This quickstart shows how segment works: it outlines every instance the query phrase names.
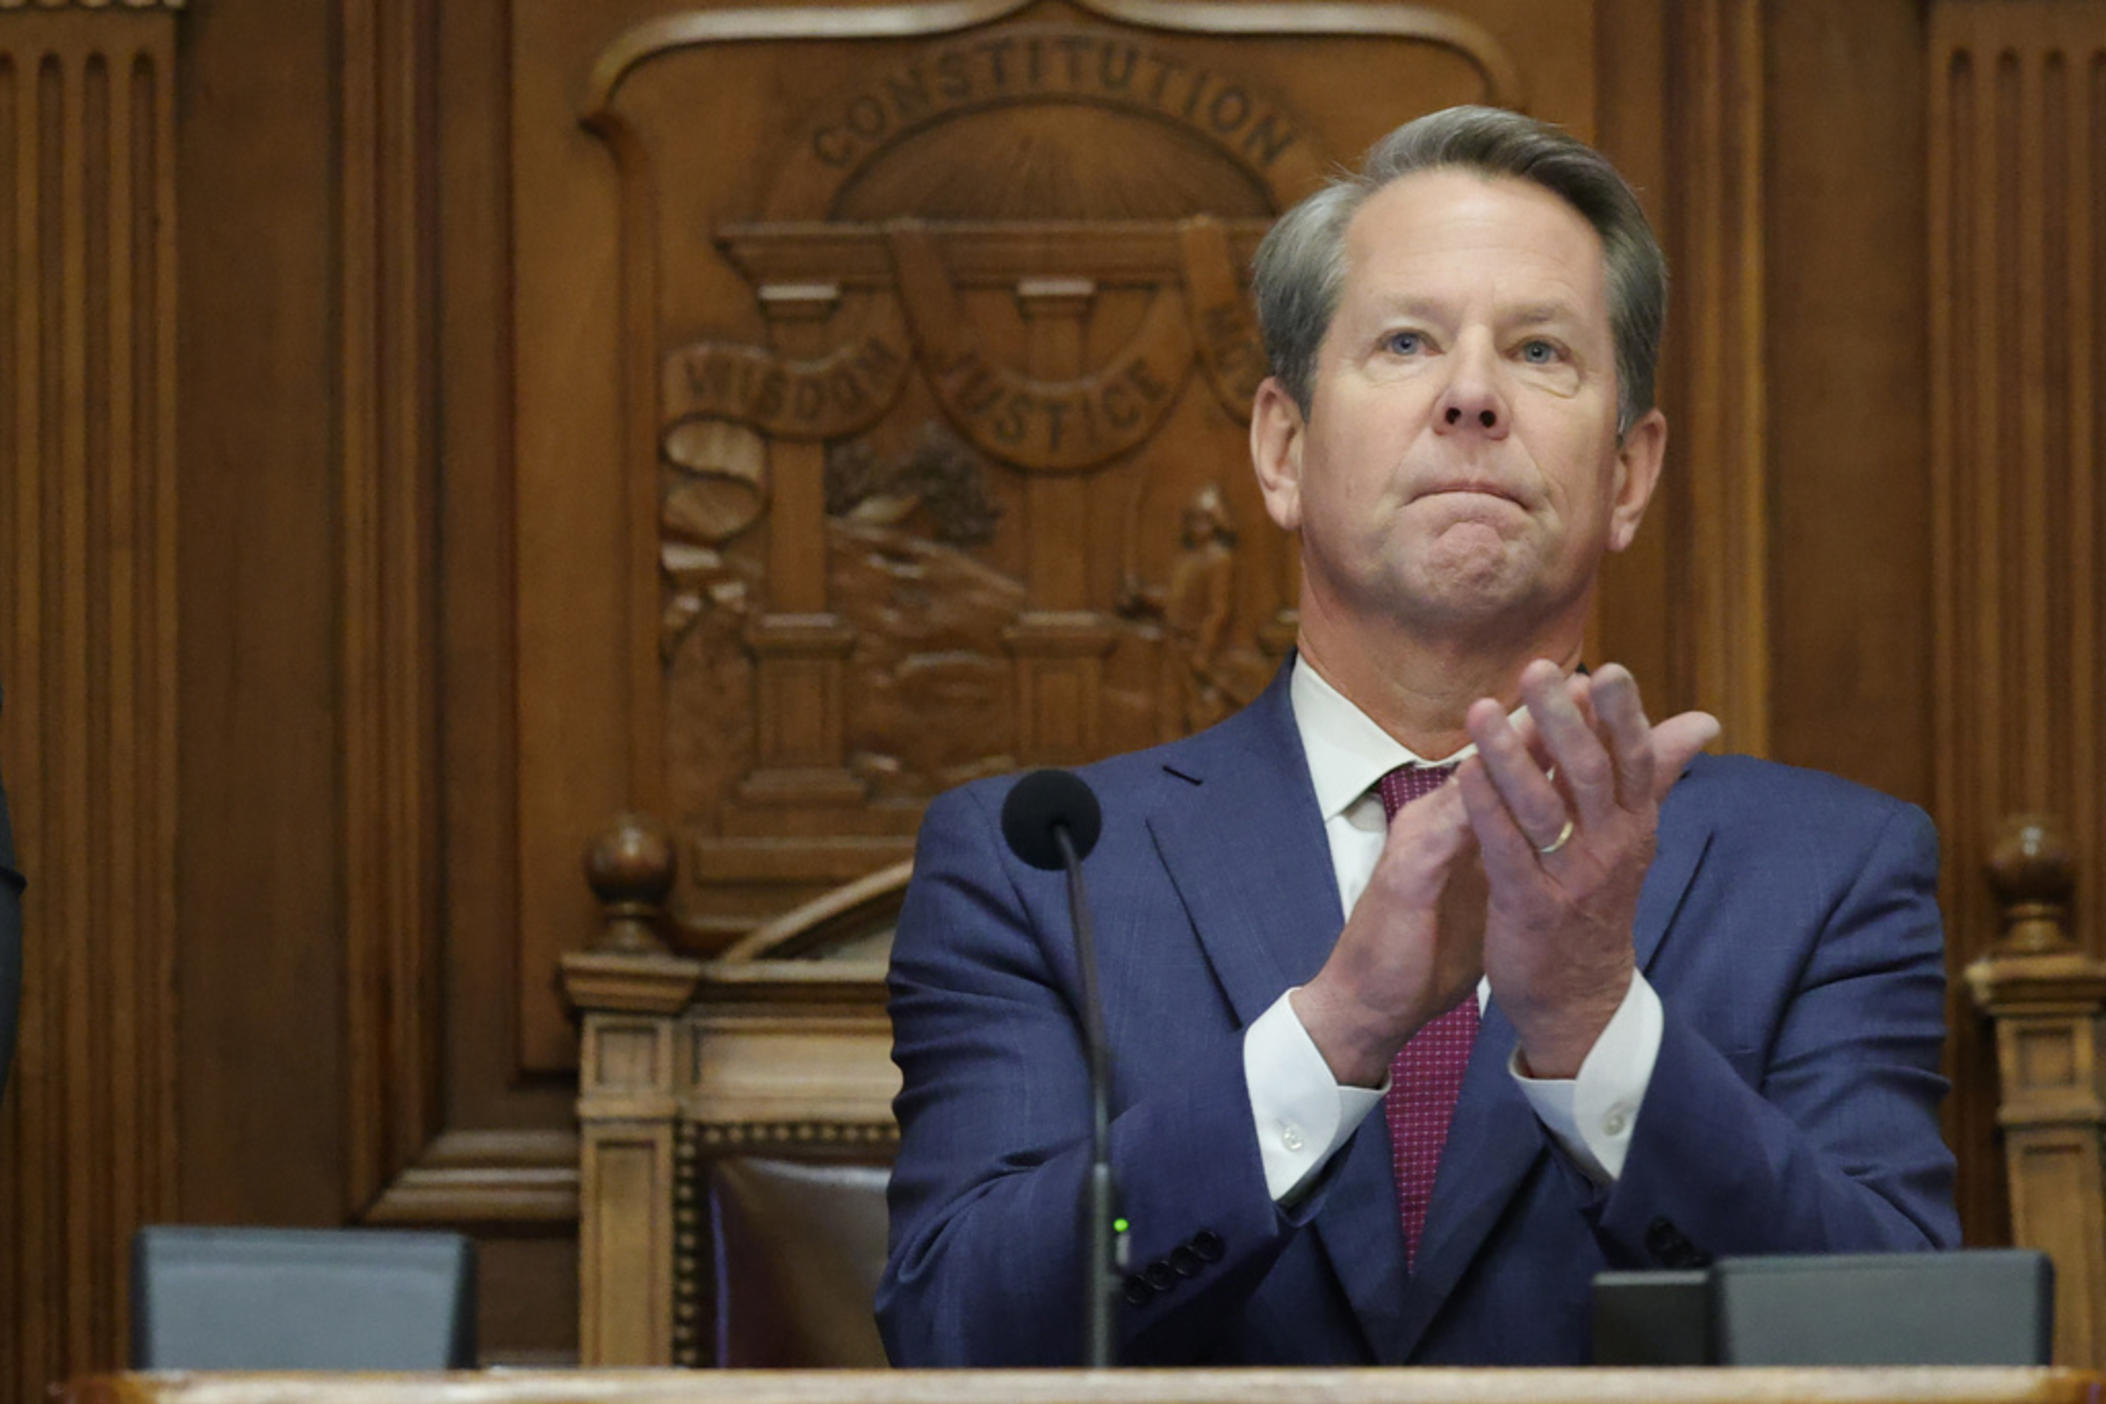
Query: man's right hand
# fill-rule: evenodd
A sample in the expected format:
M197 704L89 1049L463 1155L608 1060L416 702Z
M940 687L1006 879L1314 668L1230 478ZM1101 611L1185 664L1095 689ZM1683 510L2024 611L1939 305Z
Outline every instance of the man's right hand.
M1458 786L1451 782L1403 807L1390 823L1383 853L1322 970L1291 996L1292 1007L1339 1083L1373 1088L1383 1083L1395 1053L1416 1029L1472 993L1481 975L1485 892L1483 874Z

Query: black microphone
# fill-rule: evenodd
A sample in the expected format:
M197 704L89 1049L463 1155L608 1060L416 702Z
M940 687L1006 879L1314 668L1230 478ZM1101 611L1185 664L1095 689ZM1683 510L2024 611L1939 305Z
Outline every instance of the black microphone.
M1024 776L1010 792L1003 806L1001 820L1003 835L1010 850L1025 863L1042 870L1057 871L1069 865L1059 843L1059 832L1065 828L1077 861L1088 856L1101 833L1102 809L1088 784L1068 770L1042 769Z
M1085 1334L1085 1365L1095 1368L1114 1364L1114 1313L1124 1251L1124 1230L1115 1229L1114 1191L1109 1152L1109 1058L1093 933L1080 862L1094 848L1102 829L1102 809L1088 784L1067 770L1041 769L1025 776L1012 788L1002 808L1001 825L1007 846L1023 863L1046 871L1066 869L1069 904L1082 982L1082 1002L1093 1117L1092 1157L1086 1186L1083 1219Z

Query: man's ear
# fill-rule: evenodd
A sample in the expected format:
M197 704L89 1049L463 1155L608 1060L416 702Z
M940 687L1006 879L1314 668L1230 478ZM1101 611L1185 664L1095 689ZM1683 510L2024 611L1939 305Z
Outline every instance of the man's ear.
M1299 490L1306 427L1300 408L1277 377L1267 377L1255 392L1250 423L1251 459L1269 517L1285 531L1298 530L1301 517Z
M1658 481L1664 459L1668 425L1662 412L1654 407L1626 431L1617 449L1616 479L1607 544L1611 551L1623 551L1633 540Z

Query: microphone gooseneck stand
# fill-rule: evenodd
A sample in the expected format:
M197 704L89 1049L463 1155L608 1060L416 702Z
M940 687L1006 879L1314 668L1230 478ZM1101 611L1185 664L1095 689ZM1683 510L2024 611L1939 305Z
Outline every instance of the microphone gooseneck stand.
M1064 822L1053 829L1066 868L1068 896L1082 978L1085 1036L1089 1066L1092 1109L1092 1154L1085 1194L1086 1210L1084 1217L1087 1326L1085 1364L1094 1369L1114 1364L1113 1327L1123 1234L1115 1230L1114 1189L1110 1157L1108 1096L1109 1060L1093 928L1087 904L1080 859Z
M1000 823L1009 848L1022 861L1043 871L1064 870L1081 982L1083 1024L1092 1112L1091 1156L1081 1204L1085 1366L1102 1369L1115 1363L1115 1316L1126 1230L1117 1218L1109 1139L1109 1056L1095 944L1081 864L1098 840L1103 815L1094 794L1080 777L1063 770L1039 770L1020 780L1004 802Z

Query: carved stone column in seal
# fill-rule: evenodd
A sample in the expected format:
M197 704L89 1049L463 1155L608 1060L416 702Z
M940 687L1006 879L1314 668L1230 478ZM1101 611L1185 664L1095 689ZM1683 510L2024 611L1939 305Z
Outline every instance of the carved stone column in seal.
M825 580L824 442L777 438L768 443L774 503L769 517L769 607L748 627L747 642L755 660L758 761L738 789L741 802L830 808L861 803L865 788L845 766L843 675L854 632L829 607ZM758 294L778 353L808 357L821 351L826 325L841 296L838 285L816 284L764 284Z
M1026 764L1074 765L1096 758L1102 659L1118 636L1103 618L1087 607L1086 556L1071 545L1084 533L1088 509L1084 480L1075 476L1041 474L1026 479L1030 552L1027 583L1031 605L1003 634L1015 662L1018 756ZM1016 286L1018 304L1028 330L1029 374L1046 381L1072 381L1084 375L1083 345L1095 284L1085 277L1020 278Z

